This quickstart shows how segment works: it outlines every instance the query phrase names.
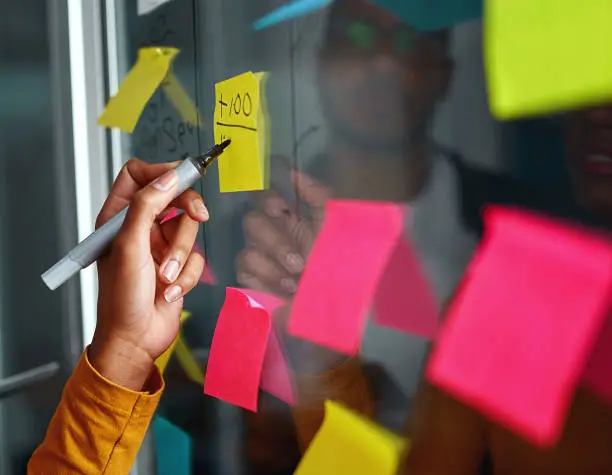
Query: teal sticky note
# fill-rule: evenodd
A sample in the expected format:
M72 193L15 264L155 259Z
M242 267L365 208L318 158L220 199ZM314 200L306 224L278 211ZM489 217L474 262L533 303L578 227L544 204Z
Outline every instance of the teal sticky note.
M483 5L483 0L372 0L372 2L382 7L407 24L419 31L434 31L453 27L463 22L477 18L482 15Z
M156 453L156 471L157 475L191 475L191 455L192 451L191 442L191 437L179 428L160 416L156 416L153 422L154 437Z
M326 7L331 4L334 0L296 0L282 6L256 21L252 24L252 28L256 31L258 31L280 23L298 18L309 14Z

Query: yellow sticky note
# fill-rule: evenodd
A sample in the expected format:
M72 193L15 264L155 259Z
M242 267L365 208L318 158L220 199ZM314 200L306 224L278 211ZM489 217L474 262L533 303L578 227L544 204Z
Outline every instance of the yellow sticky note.
M172 355L176 346L178 340L180 336L180 333L169 348L161 355L156 359L155 363L159 370L161 374L163 374ZM180 318L181 326L191 315L190 311L183 310L181 314Z
M360 475L396 475L408 445L407 441L354 412L339 403L331 401L325 401L325 418L318 432L311 443L294 475L337 475L341 474Z
M612 0L486 0L484 17L485 41L485 59L491 111L498 118L509 119L570 109L612 100L612 56L608 51L612 41Z
M190 97L176 76L170 71L162 83L163 90L174 106L179 113L184 122L199 127L200 123L200 115L194 102Z
M181 334L179 334L174 351L178 361L181 367L189 379L198 384L203 385L204 375L202 368Z
M219 180L221 192L229 192L262 190L266 188L269 160L269 127L265 102L265 81L268 73L256 73L248 72L216 84L216 100L214 116L214 135L216 144L229 138L232 142L219 161Z
M122 83L116 95L111 98L98 120L99 125L110 127L116 127L128 133L132 133L147 103L166 76L174 59L179 52L176 48L148 47L150 48L140 48L137 61Z

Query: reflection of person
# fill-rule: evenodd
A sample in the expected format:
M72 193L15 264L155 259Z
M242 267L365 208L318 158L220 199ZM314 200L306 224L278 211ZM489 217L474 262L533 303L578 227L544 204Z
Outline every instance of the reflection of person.
M154 364L155 359L167 349L178 333L183 296L195 286L204 266L203 257L192 251L199 223L208 219L208 213L200 196L190 190L174 200L173 205L187 211L184 216L160 225L156 219L171 203L178 181L173 164L150 165L137 160L130 160L116 180L98 219L98 227L131 202L126 220L109 253L98 261L99 291L97 324L92 344L87 349L66 386L60 403L50 424L44 441L32 456L28 466L28 473L128 474L161 395L164 383ZM151 187L144 186L157 178Z
M404 202L410 202L413 213L412 236L442 301L449 296L474 245L474 241L460 225L457 195L458 179L452 157L433 142L429 133L436 106L444 97L452 74L453 64L449 56L449 31L420 34L365 0L336 0L331 7L323 44L318 59L318 85L323 112L329 129L328 150L315 160L310 174L293 171L293 184L300 200L307 205L309 216L299 215L278 190L265 193L261 209L248 214L244 219L247 247L237 259L237 280L244 286L281 295L290 300L322 219L324 203L329 197ZM324 398L338 399L399 429L408 403L395 386L393 379L408 393L424 355L425 344L371 326L365 334L363 355L382 362L391 378L378 368L376 380L368 378L369 366L356 359L347 360L320 347L286 336L286 341L298 381L300 404L293 412L302 448L306 447L320 424ZM285 307L277 317L284 321L289 311Z
M489 456L494 473L511 475L604 474L612 473L612 406L584 387L578 387L560 442L554 447L544 450L534 447L436 388L424 383L417 398L412 429L412 448L406 464L406 473L412 475L475 475L484 457ZM514 200L539 210L612 229L612 106L594 108L570 113L567 140L567 159L579 208L574 210L571 202L564 203L560 197L552 203L545 201L546 190L540 190L540 195L529 190L514 187L511 192L525 195ZM500 201L493 197L489 201Z

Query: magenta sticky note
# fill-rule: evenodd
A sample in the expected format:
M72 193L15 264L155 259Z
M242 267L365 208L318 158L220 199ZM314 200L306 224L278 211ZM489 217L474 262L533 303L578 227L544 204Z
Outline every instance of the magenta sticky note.
M354 355L359 351L361 339L365 327L366 315L381 277L402 233L403 208L398 204L361 201L329 200L326 205L324 224L313 247L297 289L288 326L289 333L348 355Z
M264 359L260 385L261 389L271 394L290 405L294 405L294 390L290 376L287 360L281 340L276 332L273 324L269 337ZM240 290L268 311L271 318L276 310L287 302L274 295L258 291L247 289Z
M601 397L606 400L612 403L612 316L609 312L602 330L597 337L595 345L590 355L585 368L582 382Z
M612 248L608 242L580 229L543 217L512 209L492 207L485 211L486 234L480 249L468 268L462 290L451 305L426 371L429 380L464 402L478 409L491 419L536 445L547 446L554 444L560 437L571 401L608 309L612 280Z
M265 309L255 303L241 290L227 287L226 298L217 322L210 350L204 385L204 393L230 403L253 411L257 410L258 395L264 359L271 329L270 315Z
M430 339L436 336L438 329L438 317L439 311L435 295L429 281L422 268L420 260L414 249L404 238L400 238L390 258L379 283L374 299L374 307L375 311L374 322L380 325L396 330Z

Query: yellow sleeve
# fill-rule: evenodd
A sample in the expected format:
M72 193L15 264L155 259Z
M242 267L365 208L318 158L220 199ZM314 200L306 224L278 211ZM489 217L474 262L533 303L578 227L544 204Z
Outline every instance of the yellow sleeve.
M89 363L86 350L65 388L60 402L52 419L43 442L32 455L28 465L28 475L50 474L65 475L71 474L88 475L111 474L115 475L128 474L140 447L150 421L156 409L164 387L164 382L157 368L154 369L147 385L148 392L135 392L121 387L109 381L99 374Z

